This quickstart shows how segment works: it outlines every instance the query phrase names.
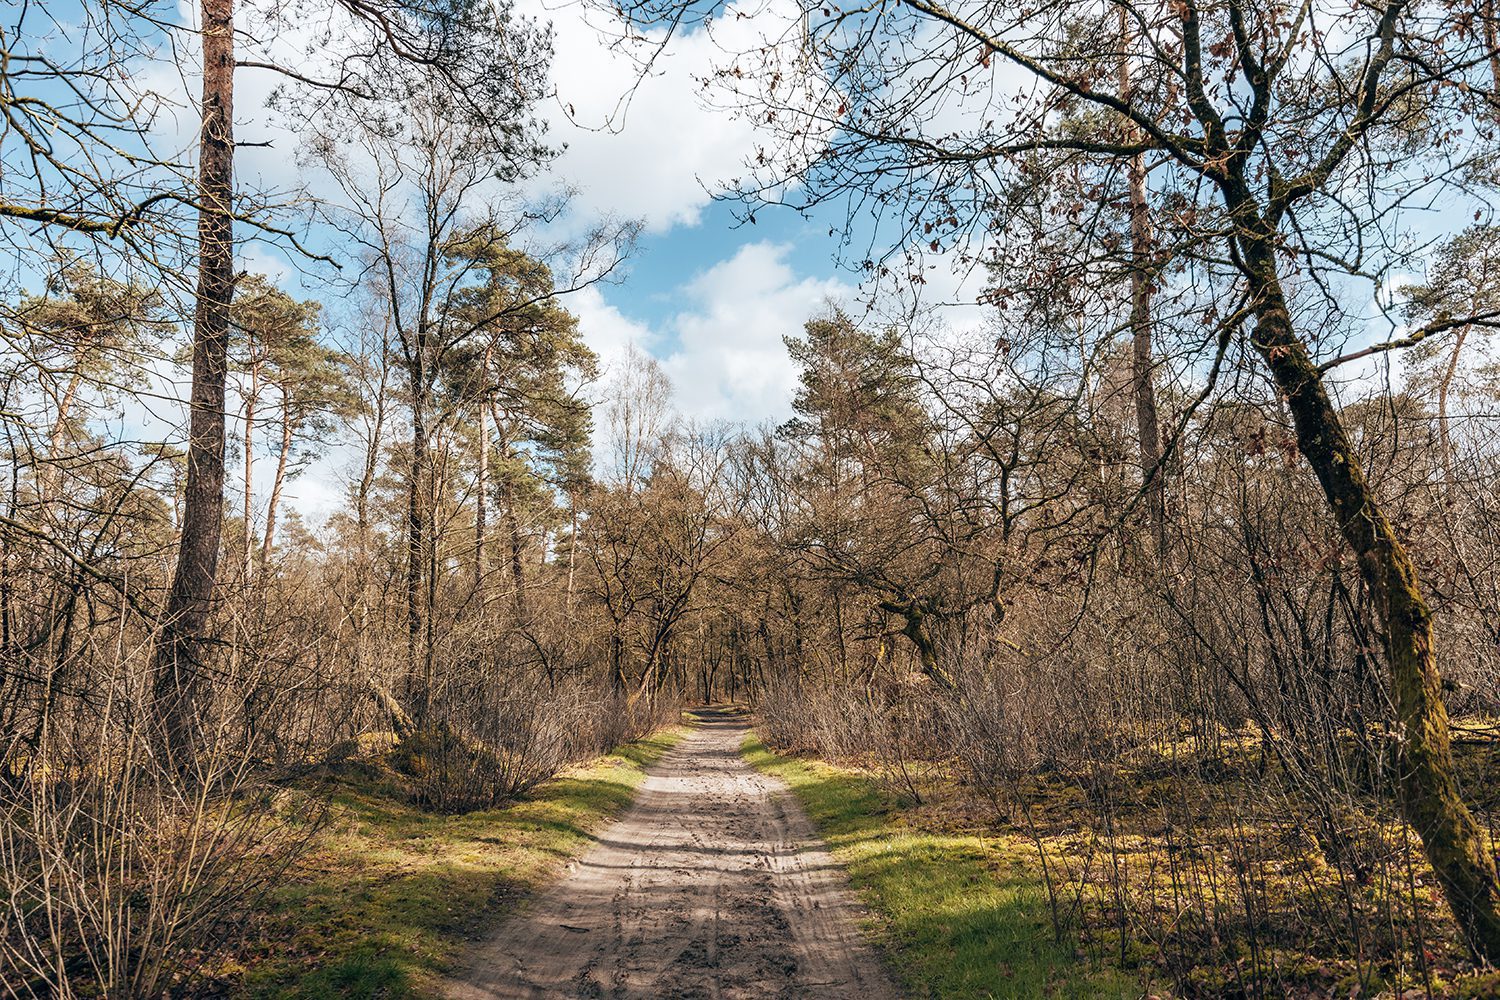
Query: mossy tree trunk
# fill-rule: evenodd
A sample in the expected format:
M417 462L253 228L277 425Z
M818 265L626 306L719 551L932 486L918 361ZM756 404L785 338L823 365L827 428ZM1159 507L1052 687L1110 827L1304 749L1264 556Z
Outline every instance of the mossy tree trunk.
M884 610L900 616L904 623L902 634L911 642L917 653L920 667L923 674L944 689L951 690L956 686L953 679L942 667L939 660L936 643L929 628L928 622L932 613L919 599L909 598L898 601L890 600L881 602L880 607Z
M1292 416L1299 449L1312 468L1377 607L1385 633L1395 710L1402 735L1399 790L1403 815L1418 835L1469 946L1477 955L1491 961L1500 960L1500 884L1481 829L1461 798L1454 772L1449 725L1434 651L1432 613L1422 592L1416 566L1367 479L1318 368L1294 328L1276 266L1274 230L1247 197L1230 192L1242 262L1249 281L1254 319L1253 346L1270 370Z

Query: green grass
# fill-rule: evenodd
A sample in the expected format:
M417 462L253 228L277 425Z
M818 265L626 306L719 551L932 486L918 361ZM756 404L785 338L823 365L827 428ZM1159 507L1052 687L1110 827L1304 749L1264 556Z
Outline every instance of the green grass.
M819 761L774 754L752 733L741 750L751 765L784 781L796 795L874 917L873 935L914 997L959 998L1140 997L1141 987L1114 970L1095 967L1080 957L1071 943L1053 940L1047 894L1031 846L1019 838L983 838L922 827L873 776Z
M243 976L244 993L259 1000L383 997L387 1000L433 996L440 979L472 940L481 936L528 894L549 883L564 863L590 846L593 833L628 807L647 767L683 737L683 730L670 730L625 747L545 783L526 798L497 809L460 815L436 815L405 802L387 775L372 767L361 767L342 777L332 798L332 817L309 855L263 903L263 944L247 961Z

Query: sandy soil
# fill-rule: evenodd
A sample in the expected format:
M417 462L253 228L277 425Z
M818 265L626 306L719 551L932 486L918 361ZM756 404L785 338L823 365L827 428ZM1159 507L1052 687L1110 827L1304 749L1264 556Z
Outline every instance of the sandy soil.
M806 817L781 784L752 770L737 754L747 725L736 717L705 713L702 725L651 769L631 810L608 830L562 881L507 923L473 956L467 976L448 990L454 1000L557 997L616 998L844 998L892 1000L899 995L875 954L861 939L857 926L861 914L838 869L816 838Z

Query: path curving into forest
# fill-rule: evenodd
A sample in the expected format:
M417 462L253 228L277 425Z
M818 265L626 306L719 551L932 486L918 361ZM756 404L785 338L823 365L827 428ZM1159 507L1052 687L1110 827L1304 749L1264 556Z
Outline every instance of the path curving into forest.
M738 754L748 724L736 714L705 711L689 736L650 770L634 805L558 883L499 929L473 957L468 975L448 990L453 1000L503 1000L550 997L609 998L829 998L893 1000L899 993L857 926L861 913L839 869L823 847L801 809L780 783L751 769Z

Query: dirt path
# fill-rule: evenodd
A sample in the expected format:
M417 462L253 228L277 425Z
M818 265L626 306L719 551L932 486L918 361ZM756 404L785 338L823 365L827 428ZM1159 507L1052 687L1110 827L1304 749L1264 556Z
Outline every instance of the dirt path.
M509 922L474 957L467 980L450 988L454 1000L557 997L700 998L842 998L894 1000L898 992L856 928L859 911L838 869L816 838L807 819L780 783L751 769L737 753L747 727L740 719L705 714L702 725L650 770L633 808L607 831L567 877Z

